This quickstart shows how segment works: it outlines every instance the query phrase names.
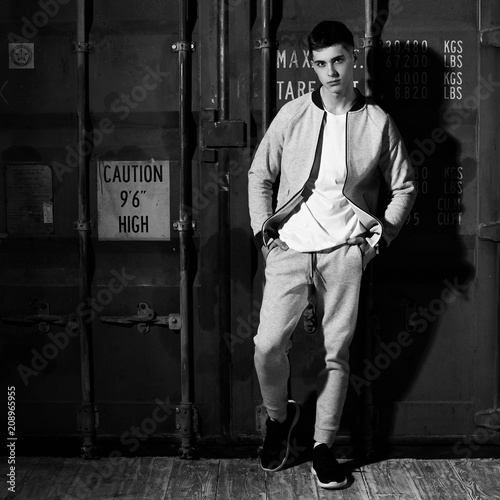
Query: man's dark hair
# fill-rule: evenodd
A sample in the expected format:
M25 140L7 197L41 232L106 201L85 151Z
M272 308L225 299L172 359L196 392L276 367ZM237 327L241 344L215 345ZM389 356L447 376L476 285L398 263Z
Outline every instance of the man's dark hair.
M352 33L342 22L336 21L323 21L316 25L308 37L309 54L312 56L312 51L324 49L331 46L339 44L343 45L345 49L350 49L354 48L354 38Z

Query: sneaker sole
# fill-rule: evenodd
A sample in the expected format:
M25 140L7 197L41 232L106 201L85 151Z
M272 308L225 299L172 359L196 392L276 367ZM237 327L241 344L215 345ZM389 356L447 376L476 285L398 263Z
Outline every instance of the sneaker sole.
M287 438L287 445L285 457L281 463L278 467L272 469L270 468L266 468L261 464L262 469L267 472L276 472L282 469L286 463L288 459L290 450L290 439L292 431L297 423L299 418L300 412L300 407L297 402L289 399L288 403L294 404L295 408L295 413Z
M319 479L315 470L313 466L311 466L311 471L312 473L316 478L318 485L325 489L339 489L343 487L348 483L347 478L342 482L340 483L333 481L329 483L322 483Z

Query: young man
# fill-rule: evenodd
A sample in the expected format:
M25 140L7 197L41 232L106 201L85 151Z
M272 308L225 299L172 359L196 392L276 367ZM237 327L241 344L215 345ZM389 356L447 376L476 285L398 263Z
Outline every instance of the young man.
M252 228L262 247L266 262L266 280L258 330L255 340L255 365L265 406L269 416L261 460L263 470L276 471L283 467L288 458L291 432L298 419L300 408L294 401L288 401L287 384L289 373L288 352L291 347L291 336L308 302L310 290L314 289L324 343L324 369L318 374L317 401L312 470L323 488L338 488L347 484L346 476L334 457L332 447L338 429L348 384L348 350L355 329L361 277L366 264L376 255L379 246L388 245L400 230L413 205L416 194L412 167L398 130L388 115L353 87L353 70L356 58L352 33L341 22L325 21L315 27L308 39L310 56L321 87L286 104L275 117L256 152L249 174L249 205ZM386 185L389 195L386 206L376 207L381 183ZM272 203L273 186L280 175L276 209Z

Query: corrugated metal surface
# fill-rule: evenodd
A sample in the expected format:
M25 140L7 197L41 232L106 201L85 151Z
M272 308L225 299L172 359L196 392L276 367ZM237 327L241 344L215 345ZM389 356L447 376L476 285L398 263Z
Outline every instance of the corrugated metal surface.
M492 111L498 108L498 48L478 44L478 12L482 29L497 27L500 13L495 3L466 0L444 3L397 0L378 4L383 47L377 51L373 83L376 99L393 115L403 135L414 164L421 195L401 235L374 264L374 306L369 318L363 309L361 327L353 346L351 385L341 435L356 434L364 408L360 394L367 388L373 391L375 433L381 437L436 440L475 433L474 413L498 405L498 281L498 244L476 240L477 224L498 220L497 119ZM207 147L202 128L220 106L218 88L217 2L202 2L190 8L190 27L196 47L192 60L190 136L193 171L192 218L197 222L192 253L195 396L202 436L218 436L229 414L232 437L238 440L255 434L255 409L261 400L253 369L253 341L261 295L262 268L251 239L247 210L246 177L253 149L261 136L261 58L253 43L261 37L261 8L250 0L228 1L228 120L243 122L245 147L224 144ZM39 237L6 236L0 244L1 317L31 315L31 298L49 302L51 314L78 313L78 245L73 223L77 218L76 111L75 7L54 1L45 25L42 6L5 2L0 8L3 32L9 33L0 46L6 56L9 40L34 43L35 69L9 70L7 56L0 61L3 165L13 161L51 164L53 171L54 235ZM170 49L178 40L178 1L128 1L93 2L90 38L89 112L94 129L89 178L91 218L97 220L97 161L170 161L170 212L174 220L179 204L178 56ZM135 328L103 323L98 316L131 316L137 314L137 304L145 300L160 316L179 312L179 242L174 230L170 241L99 241L95 230L92 235L93 360L95 398L100 414L99 436L118 437L149 420L160 400L173 406L180 401L179 334L154 325L146 335ZM76 414L80 400L79 341L71 337L52 359L35 366L33 356L53 341L33 327L2 323L1 333L3 379L17 387L19 425L27 435L77 435ZM305 38L312 27L324 18L344 20L358 38L364 38L364 2L273 2L272 28L278 42L271 78L275 83L272 110L314 87L317 81L306 56ZM220 332L219 228L221 179L217 160L228 158L231 332ZM299 400L308 401L314 390L318 336L304 333L300 324L293 337L291 393ZM173 410L146 435L176 434ZM357 85L364 90L365 72L361 56L356 69ZM375 350L367 358L364 346L365 322ZM0 232L6 233L5 198L2 187ZM125 287L111 293L110 281L120 275ZM221 346L230 365L220 367ZM52 325L52 333L63 335L64 327ZM23 382L20 365L35 371L25 373Z

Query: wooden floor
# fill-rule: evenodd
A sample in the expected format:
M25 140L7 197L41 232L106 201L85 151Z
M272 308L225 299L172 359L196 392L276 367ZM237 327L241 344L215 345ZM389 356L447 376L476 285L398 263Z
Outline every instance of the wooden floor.
M441 500L500 499L500 459L427 460L393 459L356 467L349 461L342 462L350 480L345 490L327 491L317 486L310 472L310 463L304 463L277 473L264 473L256 459L219 459L188 461L168 457L102 459L94 461L86 461L75 458L16 458L16 494L8 492L5 478L7 473L6 457L2 457L0 472L2 478L0 499L50 500L117 499L123 500L190 499L238 500L243 499L273 500L372 499L383 500L434 499Z

